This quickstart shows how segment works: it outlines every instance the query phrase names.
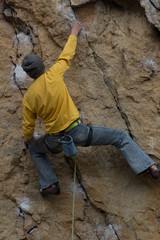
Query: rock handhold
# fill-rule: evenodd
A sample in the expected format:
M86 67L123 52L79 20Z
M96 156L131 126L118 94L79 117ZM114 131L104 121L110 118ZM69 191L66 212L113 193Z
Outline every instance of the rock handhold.
M80 7L90 2L94 2L97 0L71 0L71 6L74 7Z
M147 17L149 22L152 23L160 32L160 1L154 0L145 1L147 0L141 0L140 2L141 6L145 9L145 13Z

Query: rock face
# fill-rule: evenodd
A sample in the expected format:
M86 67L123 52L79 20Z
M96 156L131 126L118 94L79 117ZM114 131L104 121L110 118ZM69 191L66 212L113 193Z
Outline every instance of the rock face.
M156 26L159 31L160 29L160 1L156 0L141 0L140 2L142 7L146 8L145 9L145 12L147 17L150 22Z
M0 2L0 70L0 91L1 103L0 114L1 118L0 125L1 132L0 143L0 190L0 240L23 240L27 239L38 240L44 240L71 239L73 179L73 161L66 159L63 154L56 156L50 155L51 162L60 182L61 195L42 198L39 193L39 184L35 168L28 153L24 150L21 131L22 119L21 109L23 96L32 82L22 70L21 63L24 56L30 53L35 53L42 57L47 69L53 64L62 50L70 32L68 21L81 20L85 27L79 36L76 55L72 62L72 66L65 76L65 82L76 105L80 111L83 122L87 124L100 125L126 130L146 153L150 155L156 162L160 159L159 141L160 137L160 100L159 67L160 63L159 52L159 13L148 0L144 1L100 1L38 0L34 1L14 0L8 0ZM97 147L80 148L77 158L77 172L75 214L75 240L137 240L160 239L159 223L160 209L160 189L159 182L146 175L136 177L118 151L111 146L101 146ZM44 130L42 122L38 118L36 132L43 134Z

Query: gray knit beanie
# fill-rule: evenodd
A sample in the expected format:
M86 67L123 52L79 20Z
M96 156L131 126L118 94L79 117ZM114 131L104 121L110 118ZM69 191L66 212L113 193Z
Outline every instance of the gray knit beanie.
M45 67L43 63L43 62L40 57L35 54L30 54L25 56L22 62L22 67L25 72L32 78L36 79L37 78L44 73Z

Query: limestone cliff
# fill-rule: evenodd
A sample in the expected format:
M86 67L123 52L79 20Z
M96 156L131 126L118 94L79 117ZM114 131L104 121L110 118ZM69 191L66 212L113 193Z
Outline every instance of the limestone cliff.
M23 240L27 239L38 240L71 240L72 203L73 183L73 161L65 159L64 155L51 156L51 162L60 182L61 195L42 198L39 193L39 184L35 168L29 155L23 148L22 133L21 129L22 117L21 109L23 96L32 82L21 69L21 61L26 54L35 53L42 57L47 69L54 63L62 50L69 35L68 21L81 20L86 28L79 34L76 55L72 62L72 66L65 76L65 82L76 105L80 111L83 122L87 124L100 125L126 130L146 153L150 155L156 162L160 160L160 86L159 79L160 65L159 48L160 12L150 0L117 0L111 1L99 0L95 1L87 0L1 0L0 5L0 93L1 102L0 113L1 118L0 125L1 136L0 141L0 207L0 240ZM156 240L160 239L160 182L152 179L148 174L136 177L118 151L111 146L96 147L80 148L77 158L77 172L75 218L75 240ZM36 131L42 135L44 130L42 122L38 118ZM154 0L155 5L160 8L160 1Z

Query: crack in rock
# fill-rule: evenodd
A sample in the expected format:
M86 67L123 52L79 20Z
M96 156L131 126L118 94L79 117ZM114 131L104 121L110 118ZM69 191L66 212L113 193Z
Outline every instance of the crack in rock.
M124 121L127 128L129 134L132 138L134 137L131 131L130 126L131 126L127 116L124 112L121 106L120 105L118 98L118 97L115 91L107 79L106 79L103 68L101 65L105 65L105 63L103 59L99 57L91 46L91 45L88 39L87 35L86 34L87 43L88 41L88 46L91 48L95 63L96 63L96 65L99 69L103 77L104 82L110 91L112 96L113 96L113 98L115 102L117 108L121 116ZM99 64L99 59L100 59L102 64Z
M22 86L21 85L25 82L27 75L23 70L21 66L18 64L20 59L22 56L21 52L23 52L23 46L27 47L27 51L29 48L30 52L34 51L35 44L33 40L33 32L31 28L26 25L23 21L19 19L17 21L16 13L7 3L5 0L3 2L3 11L5 19L11 24L15 32L15 35L13 44L13 48L15 48L15 60L11 55L10 58L13 65L11 69L11 83L13 88L17 88L22 96L24 95L22 90L26 90L28 89Z
M83 191L86 197L86 201L84 198L85 204L85 206L83 211L84 215L83 221L82 219L78 219L77 221L84 222L86 221L86 218L87 216L85 211L88 205L89 204L92 208L96 210L101 214L102 214L104 219L103 228L102 225L96 225L94 226L95 232L95 236L100 240L104 239L108 239L108 237L112 237L113 240L120 240L118 233L119 228L118 225L112 223L107 217L107 215L108 213L103 210L99 208L93 203L92 202L89 197L85 188L81 181L81 178L80 173L77 166L76 176L77 180ZM74 159L66 158L66 161L71 170L74 172L74 168L72 160ZM79 238L80 239L81 239L79 235L76 233L75 233ZM103 234L99 233L102 232L103 232ZM101 236L102 235L104 236Z
M117 239L120 240L120 239L113 225L111 223L109 226L111 225L111 227L113 230L113 235L115 240Z
M29 229L27 233L29 234L27 235L33 234L31 233L39 228L36 226L32 227L30 230Z

